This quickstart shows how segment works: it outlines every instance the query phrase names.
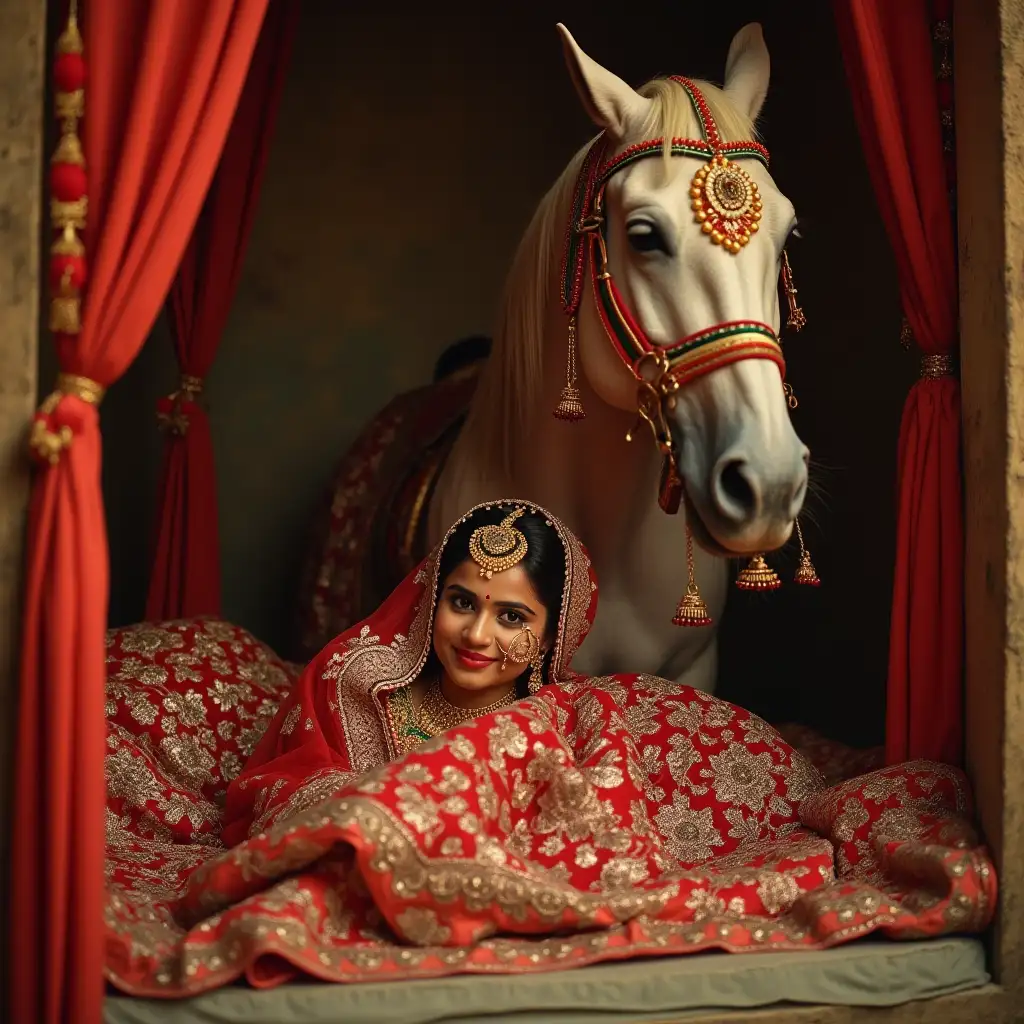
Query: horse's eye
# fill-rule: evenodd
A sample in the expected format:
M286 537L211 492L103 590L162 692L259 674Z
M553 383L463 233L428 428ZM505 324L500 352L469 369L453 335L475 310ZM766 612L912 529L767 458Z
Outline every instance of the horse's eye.
M656 224L649 220L635 220L627 225L627 234L631 246L637 253L648 253L657 251L668 254L668 247L664 235Z

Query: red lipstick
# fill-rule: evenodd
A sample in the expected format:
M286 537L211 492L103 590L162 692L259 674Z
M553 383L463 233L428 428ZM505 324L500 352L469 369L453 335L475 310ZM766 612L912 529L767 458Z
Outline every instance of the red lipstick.
M464 668L479 670L485 668L497 660L482 654L461 648L455 648L455 654L458 661Z

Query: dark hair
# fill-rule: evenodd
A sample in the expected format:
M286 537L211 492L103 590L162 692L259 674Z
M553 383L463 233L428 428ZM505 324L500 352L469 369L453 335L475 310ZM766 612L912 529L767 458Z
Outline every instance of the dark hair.
M515 527L526 537L528 552L520 563L548 614L548 637L540 637L541 641L554 641L564 593L565 575L565 554L562 543L556 531L544 514L528 511L516 519ZM438 577L438 597L451 573L469 557L469 541L472 533L478 526L499 524L517 504L482 507L457 527L450 537L441 556ZM516 681L517 696L527 696L528 668ZM544 678L548 682L554 644L551 642L541 670Z
M489 357L492 345L491 337L483 335L472 335L454 342L445 349L435 363L433 379L436 383L457 372Z

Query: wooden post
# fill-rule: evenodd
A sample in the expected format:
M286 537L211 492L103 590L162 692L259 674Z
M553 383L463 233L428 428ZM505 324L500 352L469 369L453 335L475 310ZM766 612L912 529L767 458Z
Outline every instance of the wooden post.
M965 490L966 705L967 761L985 834L996 856L1001 901L993 946L994 980L1005 990L1008 1005L1020 1012L1024 993L1024 619L1024 123L1024 6L1011 0L968 0L955 4L954 42Z
M24 529L29 491L29 464L26 453L27 432L37 399L37 358L40 326L41 220L43 209L45 94L46 0L0 0L0 171L0 894L0 945L3 951L0 979L0 1007L7 1004L9 856L11 772L17 705L18 658Z

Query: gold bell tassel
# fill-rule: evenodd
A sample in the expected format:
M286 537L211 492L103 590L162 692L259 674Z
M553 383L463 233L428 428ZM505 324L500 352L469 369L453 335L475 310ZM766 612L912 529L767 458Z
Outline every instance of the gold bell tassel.
M576 349L576 319L575 315L569 319L568 336L568 351L566 375L566 383L562 390L560 399L553 412L555 418L568 422L577 422L583 420L586 415L582 402L581 394L577 384Z
M776 573L765 561L763 554L757 553L751 559L748 565L740 573L736 581L736 587L741 590L750 591L765 591L779 589L781 585L781 581Z
M794 576L794 582L799 585L818 587L821 583L811 559L810 554L805 545L802 531L798 518L795 523L800 547L799 563Z
M710 616L708 607L701 595L695 579L692 531L687 523L686 532L686 549L688 578L686 591L679 603L672 621L674 625L684 627L700 627L712 625L714 621Z
M802 330L807 324L806 315L797 302L797 290L793 281L793 277L787 251L783 248L782 257L782 278L788 306L788 315L786 326L795 332Z
M56 333L77 334L81 332L80 296L77 290L73 288L70 282L71 273L69 269L64 271L58 291L51 297L49 315L49 330Z

